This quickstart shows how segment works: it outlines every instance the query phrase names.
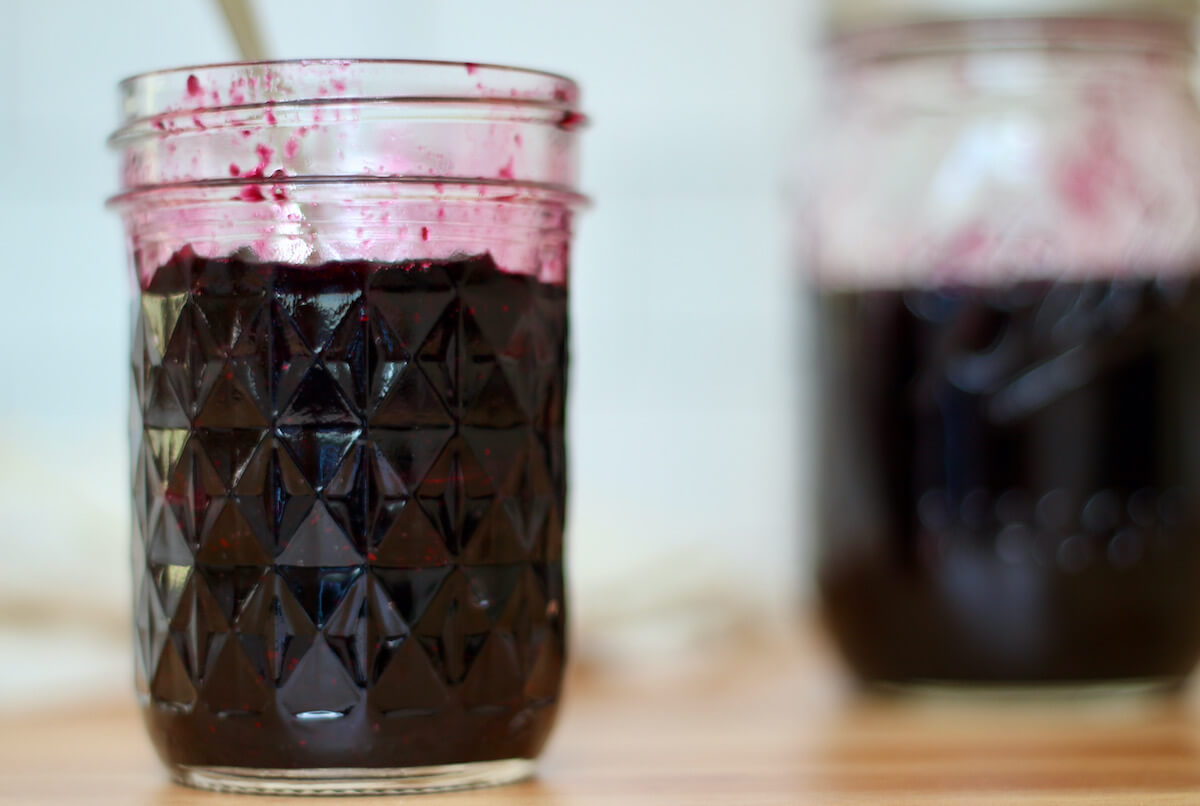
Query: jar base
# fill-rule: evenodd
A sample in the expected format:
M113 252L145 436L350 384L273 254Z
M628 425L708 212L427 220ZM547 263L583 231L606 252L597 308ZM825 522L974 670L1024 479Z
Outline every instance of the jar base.
M178 783L199 789L228 793L278 795L385 795L430 793L508 784L530 777L536 768L533 759L507 759L503 760L444 765L392 768L264 769L233 767L174 766L171 777Z
M943 679L928 679L909 681L871 680L865 683L868 689L886 695L894 695L912 699L985 701L998 700L1018 702L1025 701L1092 701L1096 700L1157 698L1176 694L1182 687L1186 678L1171 676L1106 680L1022 681L986 681Z

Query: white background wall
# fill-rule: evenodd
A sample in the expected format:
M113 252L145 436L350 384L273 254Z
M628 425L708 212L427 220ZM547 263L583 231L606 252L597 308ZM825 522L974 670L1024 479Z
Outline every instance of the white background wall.
M560 71L581 81L585 108L595 121L583 143L585 189L596 202L581 220L573 270L572 485L569 560L577 625L584 643L667 653L680 641L732 623L729 612L785 614L805 588L797 524L803 523L797 301L788 254L783 175L795 152L797 121L812 92L810 41L817 4L803 0L440 0L434 3L397 0L259 0L256 8L273 57L409 57L507 63ZM0 238L0 292L0 657L35 656L43 662L0 678L0 702L22 697L57 651L65 660L125 629L127 570L126 396L127 282L119 223L101 205L116 183L115 160L103 144L116 119L115 83L123 76L149 69L237 58L213 0L0 0ZM74 638L45 637L74 623ZM108 668L126 673L113 652Z

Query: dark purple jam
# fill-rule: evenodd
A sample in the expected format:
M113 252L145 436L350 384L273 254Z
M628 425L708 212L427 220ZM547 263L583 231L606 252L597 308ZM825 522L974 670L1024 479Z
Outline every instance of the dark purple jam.
M146 720L158 751L172 764L263 768L340 767L392 768L537 756L554 719L564 658L562 548L565 482L564 413L567 314L565 288L498 270L489 256L403 263L342 262L308 266L197 258L186 249L157 270L141 296L133 354L135 393L135 570L139 684Z
M868 680L1022 682L1177 679L1188 673L1200 653L1200 286L1188 279L1133 279L930 289L827 291L819 298L819 351L823 374L819 457L820 582L828 623L852 667Z

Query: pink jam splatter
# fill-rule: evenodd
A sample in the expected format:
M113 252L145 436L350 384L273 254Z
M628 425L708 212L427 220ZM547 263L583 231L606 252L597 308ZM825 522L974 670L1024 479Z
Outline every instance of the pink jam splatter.
M240 175L240 169L238 165L232 162L229 166L229 172L231 176L236 177Z
M1096 214L1100 210L1104 186L1103 181L1087 161L1078 161L1066 165L1060 170L1058 180L1059 190L1070 206L1077 214L1088 217Z
M239 195L235 198L243 201L254 202L264 201L266 199L257 185L250 185L245 187L240 191Z
M467 62L465 66L467 73L472 75L477 71L477 66L475 63Z
M273 149L261 143L255 146L255 150L259 158L259 162L256 170L261 173L269 162L274 153Z
M948 244L948 257L950 261L956 263L968 260L982 252L988 244L989 240L986 230L980 225L976 223L966 227Z
M344 92L346 89L346 85L344 81L335 79L331 82L335 91L340 92Z
M429 228L426 226L422 226L421 231L421 237L422 241L429 241Z
M202 130L206 130L206 127L199 117L198 115L193 115L192 120L193 124L198 128Z
M1128 173L1117 149L1115 135L1105 127L1098 127L1091 134L1085 151L1062 165L1058 172L1057 183L1059 192L1070 208L1081 217L1095 217L1102 214L1109 196L1128 183L1124 181Z
M566 111L558 123L558 127L564 130L569 131L579 128L585 121L584 116L574 111Z
M189 97L199 97L203 95L203 90L197 77L193 74L188 76L186 83L187 93Z
M251 170L247 171L244 175L247 178L262 178L265 174L265 170L273 155L273 150L264 144L255 145L255 150L258 156L258 164Z
M264 118L269 125L276 125L277 121L276 117L273 111L270 107L274 102L268 102L268 107L265 112Z
M514 158L510 156L506 164L500 168L498 174L500 178L510 180L514 179Z
M290 160L290 159L294 158L299 148L299 141L297 137L293 136L286 141L284 148L284 153L286 158Z

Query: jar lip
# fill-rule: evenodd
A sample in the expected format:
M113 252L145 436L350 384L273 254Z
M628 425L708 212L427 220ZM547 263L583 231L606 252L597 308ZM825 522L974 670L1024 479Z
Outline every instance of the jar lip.
M399 189L409 196L435 198L440 201L465 200L481 203L529 203L558 202L573 208L586 208L592 204L589 197L569 187L543 182L519 180L496 180L466 177L352 176L304 176L300 177L247 179L209 179L174 182L128 188L108 198L104 205L111 209L121 209L132 203L151 197L167 198L175 195L192 204L199 195L233 190L250 185L258 187L285 188L292 192L308 189L318 193L323 189L355 187L361 190L373 188L395 199Z
M573 79L551 72L520 67L475 62L404 59L292 59L257 61L239 61L174 67L135 74L117 83L122 103L120 126L162 115L222 108L312 102L350 102L384 99L399 101L478 101L572 108L579 102L579 86Z
M126 77L117 83L120 88L150 77L194 72L200 70L279 66L306 66L319 64L341 66L356 64L381 65L404 65L434 67L446 67L463 69L474 68L503 71L547 78L568 83L577 88L577 82L562 74L541 69L484 62L448 60L377 58L296 58L271 60L241 60L197 64L143 71Z
M1195 0L831 0L826 10L825 29L834 35L877 28L926 23L1004 20L1120 20L1132 22L1148 22L1157 21L1186 26L1197 18L1200 11Z
M1030 18L994 17L990 18L910 22L831 33L824 42L826 50L852 61L873 60L890 56L946 54L983 50L1028 51L1051 50L1086 51L1110 53L1153 51L1193 58L1195 50L1189 31L1169 21L1160 19L1144 20L1097 17L1052 17Z

